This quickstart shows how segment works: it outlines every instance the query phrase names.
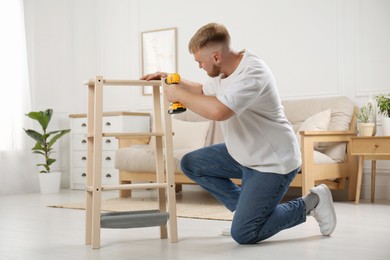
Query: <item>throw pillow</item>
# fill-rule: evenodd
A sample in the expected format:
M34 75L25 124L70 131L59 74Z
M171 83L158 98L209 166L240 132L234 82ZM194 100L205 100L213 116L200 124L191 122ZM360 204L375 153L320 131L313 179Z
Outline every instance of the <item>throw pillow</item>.
M173 146L174 150L179 149L193 149L191 150L198 149L204 147L211 121L192 122L179 120L172 118L172 129L174 133L173 138Z
M331 114L331 110L329 109L318 113L306 119L299 128L296 134L300 147L301 145L301 135L298 133L301 131L321 131L327 130L330 122Z

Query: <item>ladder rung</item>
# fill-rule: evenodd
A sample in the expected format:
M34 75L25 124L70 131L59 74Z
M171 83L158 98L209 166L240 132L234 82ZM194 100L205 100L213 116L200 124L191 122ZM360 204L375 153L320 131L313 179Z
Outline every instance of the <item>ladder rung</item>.
M161 85L161 81L159 80L148 80L150 81L142 80L119 80L107 79L103 79L103 84L106 86L151 86L159 86ZM84 85L94 85L95 83L95 79L90 79L89 81L85 82L84 81Z
M105 137L119 137L124 138L129 137L127 138L139 137L143 137L160 136L164 136L164 133L162 132L142 132L138 133L103 133L102 136Z
M133 133L102 133L102 137L110 137L133 138L139 138L155 136L161 137L159 136L164 136L164 133L162 132L141 132L137 133L131 132ZM95 134L91 133L89 134L87 134L87 138L93 138Z
M148 189L167 188L169 184L165 183L140 183L138 184L128 184L108 185L102 185L101 188L102 191L118 190L122 190L141 189ZM86 190L89 191L93 191L93 187L91 186L86 186Z

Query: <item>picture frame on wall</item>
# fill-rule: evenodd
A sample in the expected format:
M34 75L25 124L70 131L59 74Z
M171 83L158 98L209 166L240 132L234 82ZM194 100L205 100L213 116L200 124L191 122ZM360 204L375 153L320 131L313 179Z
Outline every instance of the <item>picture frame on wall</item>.
M141 45L142 75L153 73L157 71L170 72L177 72L177 28L164 28L166 29L161 29L142 32L141 35ZM152 94L152 86L144 86L142 89L142 95L147 96Z

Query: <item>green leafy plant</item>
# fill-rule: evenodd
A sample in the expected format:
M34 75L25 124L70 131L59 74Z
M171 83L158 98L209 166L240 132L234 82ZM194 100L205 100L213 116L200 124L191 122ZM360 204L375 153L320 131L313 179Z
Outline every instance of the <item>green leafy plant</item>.
M390 94L388 95L377 95L375 98L376 101L379 109L379 113L386 117L390 117Z
M53 109L48 109L44 111L32 112L25 115L30 118L37 121L40 125L42 129L41 133L31 129L24 129L27 135L34 139L36 142L35 146L32 149L33 153L38 154L44 156L44 162L36 165L45 168L39 172L44 173L50 173L50 166L57 160L50 157L53 152L54 154L53 146L56 141L64 135L70 132L70 129L52 131L47 133L47 128L50 122L53 113Z
M374 109L371 103L369 103L364 106L362 106L359 110L357 114L357 119L358 117L359 122L364 123L368 123L373 121L374 113Z

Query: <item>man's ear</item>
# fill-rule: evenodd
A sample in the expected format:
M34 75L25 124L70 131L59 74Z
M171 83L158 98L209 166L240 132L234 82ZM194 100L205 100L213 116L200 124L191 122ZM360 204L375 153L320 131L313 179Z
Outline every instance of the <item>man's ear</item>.
M219 52L214 52L212 55L213 61L215 65L219 65L221 63L222 59L221 53Z

